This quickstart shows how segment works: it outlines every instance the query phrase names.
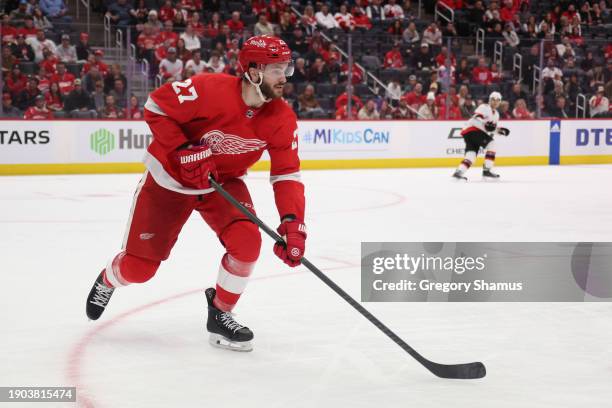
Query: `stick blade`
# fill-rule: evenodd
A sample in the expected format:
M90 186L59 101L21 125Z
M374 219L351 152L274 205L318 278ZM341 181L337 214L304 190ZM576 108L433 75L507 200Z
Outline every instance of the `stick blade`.
M431 362L431 365L427 365L427 367L432 373L441 378L452 379L476 379L486 377L486 369L483 363L477 362L461 364L449 365L440 364Z

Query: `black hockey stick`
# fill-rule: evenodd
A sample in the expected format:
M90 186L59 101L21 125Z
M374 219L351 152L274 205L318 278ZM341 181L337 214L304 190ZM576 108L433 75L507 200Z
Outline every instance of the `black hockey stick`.
M457 379L475 379L484 377L486 374L485 366L480 362L450 365L436 363L429 360L424 357L404 341L356 301L348 294L309 261L305 257L301 257L301 263L348 303L398 345L431 372L437 376L442 378ZM273 230L241 204L218 183L211 177L210 182L214 189L245 215L275 241L284 245L285 241Z

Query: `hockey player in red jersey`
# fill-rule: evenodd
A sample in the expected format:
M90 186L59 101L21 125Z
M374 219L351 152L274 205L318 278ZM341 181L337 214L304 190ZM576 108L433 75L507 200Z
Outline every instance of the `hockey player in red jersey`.
M258 227L230 205L208 184L210 174L233 196L254 212L252 201L243 179L249 167L259 160L265 149L271 160L270 180L280 218L279 234L286 238L286 246L275 244L273 252L291 267L299 265L305 249L306 232L303 221L305 208L304 188L300 180L296 115L281 98L286 77L292 75L291 51L283 40L269 36L256 36L247 40L239 54L239 62L242 72L241 78L220 74L201 74L186 80L166 84L151 93L145 105L144 116L154 136L144 159L146 170L137 188L121 252L112 258L98 277L88 297L86 311L90 319L97 320L106 307L115 288L147 281L153 277L161 262L167 259L182 227L194 210L199 212L203 219L215 232L226 251L220 262L216 286L205 291L208 307L207 329L211 334L211 344L233 350L250 351L253 332L235 321L230 313L245 289L260 252L261 239Z

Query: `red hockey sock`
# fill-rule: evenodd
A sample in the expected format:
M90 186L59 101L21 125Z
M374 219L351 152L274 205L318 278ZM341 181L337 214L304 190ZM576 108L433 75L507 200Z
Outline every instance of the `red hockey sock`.
M138 257L127 253L124 251L114 257L108 264L104 272L103 278L106 285L110 287L116 287L125 286L131 283L142 283L147 281L154 276L161 262Z

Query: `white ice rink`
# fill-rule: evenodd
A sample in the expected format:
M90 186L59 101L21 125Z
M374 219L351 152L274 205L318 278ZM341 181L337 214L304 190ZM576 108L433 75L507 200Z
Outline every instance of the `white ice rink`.
M255 350L251 353L234 353L209 347L205 326L205 301L201 289L214 284L222 247L197 214L188 222L171 256L150 282L117 290L104 315L95 323L85 317L85 296L108 258L119 250L134 190L140 175L122 175L0 177L0 386L78 386L79 406L102 408L155 407L284 407L481 407L485 408L550 407L612 407L612 303L366 303L366 307L426 357L444 363L483 361L489 370L486 379L469 381L436 379L304 268L289 269L274 257L267 237L253 278L237 309L237 319L255 331ZM418 169L303 172L307 192L308 258L354 297L360 299L360 241L612 241L612 166L500 167L501 183L480 182L477 168L470 171L470 183L452 183L449 169ZM252 173L248 181L259 216L275 227L278 219L266 173ZM20 404L15 407L76 406L72 404Z

